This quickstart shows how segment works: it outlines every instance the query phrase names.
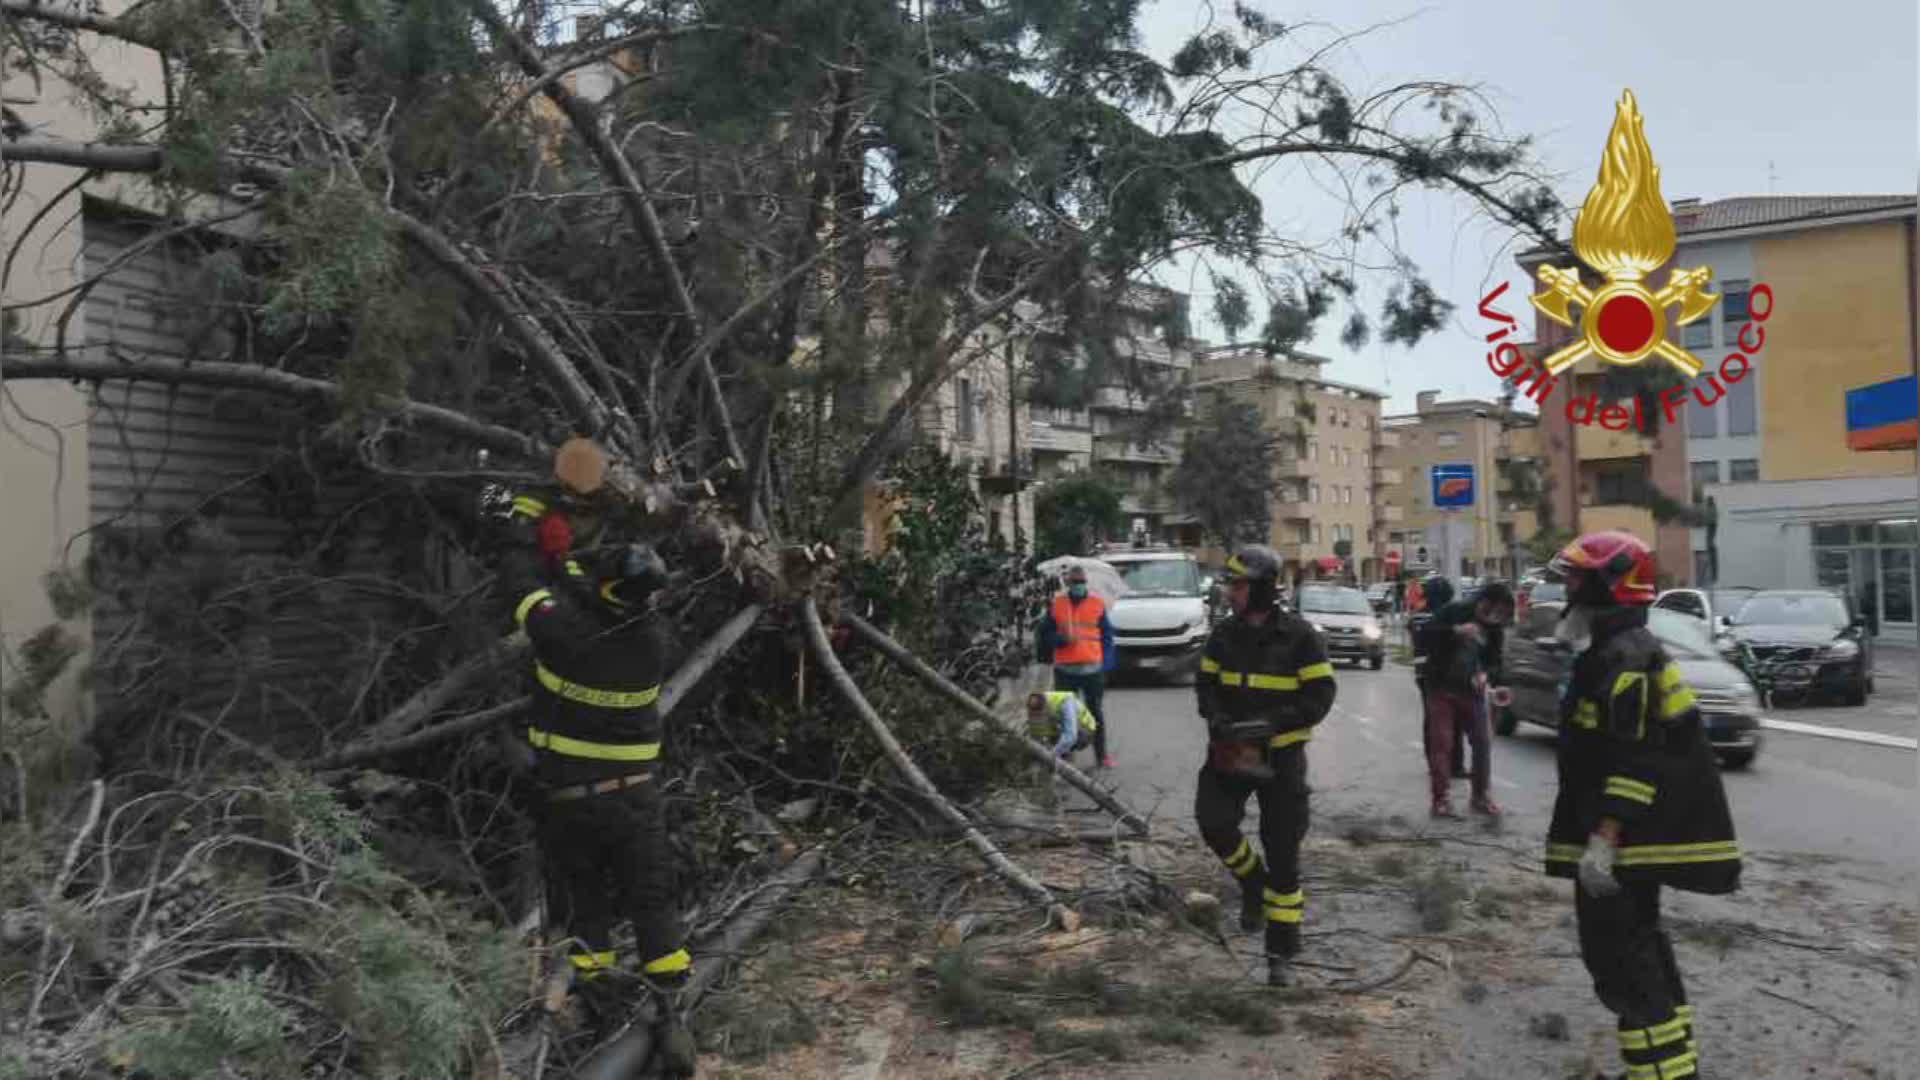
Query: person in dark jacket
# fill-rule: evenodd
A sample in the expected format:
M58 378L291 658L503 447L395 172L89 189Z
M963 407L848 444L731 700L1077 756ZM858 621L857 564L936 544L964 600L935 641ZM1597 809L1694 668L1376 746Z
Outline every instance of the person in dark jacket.
M1653 550L1631 534L1615 531L1582 535L1553 558L1548 572L1566 580L1568 599L1557 634L1578 651L1562 703L1557 760L1559 787L1547 840L1546 869L1551 876L1576 879L1575 900L1581 954L1602 1003L1615 1014L1626 1077L1686 1078L1699 1075L1693 1015L1669 939L1660 924L1660 887L1711 894L1737 890L1742 862L1720 774L1692 691L1659 641L1646 627L1647 612L1657 593Z
M1512 618L1513 596L1506 584L1497 581L1482 587L1472 599L1455 600L1440 609L1420 631L1425 653L1423 702L1427 725L1427 749L1433 817L1453 817L1450 767L1454 746L1465 737L1473 747L1471 810L1497 816L1501 810L1491 797L1491 731L1486 703L1490 675L1499 672L1503 626Z
M1431 622L1434 614L1451 602L1454 590L1450 581L1442 575L1434 574L1415 583L1421 602L1419 610L1410 612L1407 619L1408 635L1411 643L1414 677L1422 708L1421 729L1424 762L1431 750L1426 709L1425 648L1424 628ZM1465 741L1457 738L1453 744L1451 776L1456 779L1466 778L1464 757Z
M671 1076L692 1076L694 1048L673 1000L692 972L672 891L671 862L658 779L663 725L657 708L665 643L650 603L668 576L660 558L646 545L614 545L574 559L565 550L571 538L563 515L551 514L540 500L521 495L508 513L508 549L502 569L516 624L533 644L532 703L525 731L541 793L537 836L546 871L549 916L571 935L569 960L583 997L603 1033L626 1019L635 991L650 987L666 1000L659 1037L661 1067ZM623 915L631 919L639 954L637 977L621 967L612 939L613 924Z
M1264 922L1270 985L1292 984L1292 959L1299 952L1305 907L1298 857L1309 819L1306 743L1331 707L1336 693L1333 670L1320 637L1307 622L1278 605L1279 556L1271 548L1253 544L1228 559L1226 591L1232 611L1208 636L1195 686L1198 710L1207 727L1210 747L1196 784L1195 818L1206 843L1238 879L1242 893L1242 928L1251 932ZM1248 797L1259 797L1262 859L1240 831Z
M1036 632L1036 660L1053 665L1053 689L1077 694L1089 710L1097 726L1093 735L1096 764L1104 769L1115 766L1107 744L1109 729L1104 709L1105 673L1116 666L1113 628L1103 599L1089 593L1087 570L1077 564L1065 572L1065 592L1054 597Z

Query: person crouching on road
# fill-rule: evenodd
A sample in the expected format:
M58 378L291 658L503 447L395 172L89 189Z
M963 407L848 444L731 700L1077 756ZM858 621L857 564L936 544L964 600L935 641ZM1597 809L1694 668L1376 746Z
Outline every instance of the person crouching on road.
M1066 691L1030 693L1027 702L1029 735L1052 745L1055 757L1068 761L1074 753L1085 747L1099 726L1077 694Z
M652 605L655 593L667 584L667 569L649 545L611 545L569 558L570 534L565 518L529 496L513 499L502 576L514 601L513 618L533 644L533 699L525 732L535 758L534 775L542 791L537 837L546 874L549 916L572 935L570 962L582 996L602 1036L624 1023L644 987L664 998L656 1042L660 1070L671 1076L692 1076L696 1064L694 1047L676 1000L692 969L672 891L671 863L662 798L656 778L663 731L657 706L665 645ZM631 918L640 958L638 977L620 967L611 934L621 915Z
M1115 666L1114 633L1103 599L1089 593L1087 571L1075 565L1065 573L1066 592L1055 596L1035 638L1040 662L1053 664L1053 689L1078 694L1096 724L1093 738L1096 764L1108 769L1116 764L1106 745L1109 728L1103 705L1106 672Z
M1567 603L1556 635L1577 653L1561 706L1557 758L1559 788L1547 840L1546 869L1551 876L1576 879L1575 900L1581 954L1601 1002L1615 1014L1626 1076L1673 1080L1697 1076L1699 1058L1692 1014L1670 940L1660 925L1660 887L1722 895L1737 890L1742 866L1727 799L1693 692L1646 622L1657 589L1653 550L1628 532L1612 531L1582 535L1553 558L1548 573L1566 581Z
M1472 743L1472 811L1495 816L1501 812L1491 796L1491 730L1485 702L1489 672L1499 670L1497 653L1503 628L1513 613L1512 591L1503 583L1493 582L1482 588L1474 599L1455 600L1437 611L1420 632L1424 645L1424 708L1427 724L1427 754L1432 817L1456 817L1451 800L1452 760L1455 744L1464 736Z
M1238 879L1242 893L1242 928L1250 932L1264 924L1270 986L1292 984L1292 961L1300 949L1305 906L1299 864L1300 847L1309 823L1306 745L1315 726L1326 716L1337 694L1333 670L1319 634L1306 621L1277 605L1280 558L1270 547L1253 544L1227 560L1226 593L1232 613L1213 629L1205 646L1196 683L1197 708L1207 727L1209 747L1196 784L1195 818L1206 843ZM1248 796L1259 797L1262 859L1240 831Z

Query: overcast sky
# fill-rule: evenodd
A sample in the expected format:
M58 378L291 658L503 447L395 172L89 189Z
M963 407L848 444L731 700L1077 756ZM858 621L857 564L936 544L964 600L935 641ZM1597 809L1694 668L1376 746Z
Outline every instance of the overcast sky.
M1494 104L1502 130L1535 135L1536 151L1556 175L1559 197L1576 206L1592 186L1618 96L1630 87L1638 98L1666 200L1773 194L1872 194L1914 191L1920 168L1920 118L1916 117L1916 62L1920 49L1915 0L1829 0L1825 3L1615 0L1505 4L1468 0L1424 4L1370 0L1305 5L1277 0L1246 0L1265 14L1299 30L1294 41L1273 46L1264 66L1278 71L1339 35L1389 23L1337 50L1325 61L1358 97L1413 79L1439 79L1477 86ZM1530 283L1513 263L1514 235L1471 213L1464 197L1421 195L1406 203L1399 241L1456 309L1452 325L1411 349L1372 343L1353 351L1338 340L1342 318L1329 318L1305 349L1333 358L1328 376L1386 391L1388 412L1412 411L1416 391L1436 388L1445 396L1497 396L1500 382L1487 370L1477 299L1504 278L1513 283L1499 305L1531 328ZM1277 168L1257 184L1272 224L1293 231L1338 221L1336 205L1300 167ZM1163 61L1208 19L1208 7L1193 0L1147 0L1141 23L1144 49ZM1218 340L1206 276L1166 273L1162 283L1194 293L1197 334ZM1231 0L1213 9L1230 20ZM1365 306L1377 312L1377 290Z

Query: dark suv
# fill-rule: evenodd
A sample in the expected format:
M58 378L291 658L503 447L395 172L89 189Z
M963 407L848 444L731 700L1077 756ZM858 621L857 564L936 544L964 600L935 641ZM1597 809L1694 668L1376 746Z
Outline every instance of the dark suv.
M1755 678L1775 696L1823 692L1837 693L1848 705L1863 705L1872 689L1873 640L1848 597L1821 590L1765 590L1752 593L1728 619L1728 632L1752 653Z

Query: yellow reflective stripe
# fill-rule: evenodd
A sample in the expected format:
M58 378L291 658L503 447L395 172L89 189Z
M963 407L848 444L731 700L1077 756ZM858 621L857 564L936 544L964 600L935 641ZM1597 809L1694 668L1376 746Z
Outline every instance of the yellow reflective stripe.
M614 950L588 953L575 953L568 956L572 966L579 971L594 971L613 968L617 965L617 954Z
M1657 688L1663 692L1671 691L1682 683L1683 677L1676 664L1668 663L1661 668L1657 675L1656 682Z
M1645 692L1646 675L1642 672L1623 672L1616 679L1613 685L1609 702L1610 710L1612 698L1616 698L1637 685L1642 689L1639 715L1636 720L1635 738L1641 740L1645 739L1645 723L1647 702Z
M1675 1015L1677 1019L1686 1024L1691 1025L1694 1015L1692 1007L1686 1004L1682 1004L1675 1007Z
M1270 738L1269 744L1270 748L1282 748L1307 741L1311 738L1311 729L1301 729L1294 731L1282 733Z
M1223 671L1219 672L1219 679L1223 685L1236 686L1242 685L1244 678L1242 673L1234 671Z
M1254 689L1291 691L1299 689L1299 679L1292 676L1284 676L1255 673L1247 676L1247 685Z
M643 971L647 974L670 974L684 971L691 967L691 957L686 949L682 948L644 964Z
M577 560L569 559L565 562L564 567L569 576L577 578L584 578L588 575L583 567Z
M526 619L534 607L552 597L551 589L541 588L530 593L519 602L514 613L514 619L516 626L524 629Z
M619 691L590 688L568 681L536 661L536 675L540 683L551 692L568 700L599 707L612 708L640 708L653 704L658 698L660 689L658 685L639 691Z
M1626 1029L1618 1032L1619 1042L1624 1050L1646 1050L1685 1040L1687 1021L1676 1019L1642 1029Z
M1653 804L1656 794L1656 788L1652 785L1628 777L1615 775L1606 778L1604 795L1623 798L1649 805Z
M547 507L544 501L525 495L514 497L511 511L533 517L538 517L546 512Z
M1673 720L1696 706L1696 697L1690 688L1683 686L1669 693L1662 699L1661 719L1666 720Z
M1298 669L1298 680L1305 681L1320 678L1331 678L1333 674L1333 668L1330 662L1318 662Z
M1675 865L1737 860L1741 857L1737 840L1686 844L1626 845L1617 849L1617 866L1646 866ZM1580 844L1550 843L1546 845L1546 862L1577 863L1585 850Z
M1298 924L1303 922L1303 909L1296 907L1267 906L1266 911L1267 919L1271 922Z
M1245 575L1249 573L1248 569L1242 560L1236 555L1230 556L1226 562L1225 567L1229 572L1240 575Z
M528 727L528 741L533 747L568 756L611 761L650 761L658 758L661 744L657 742L620 744L596 743L555 734L536 728Z
M1211 657L1203 656L1200 665L1200 671L1206 673L1216 673L1220 671L1220 666L1219 662Z
M1685 1078L1697 1076L1698 1056L1691 1052L1686 1052L1664 1060L1657 1065L1657 1075L1660 1080L1681 1080Z
M1254 869L1258 861L1249 841L1244 837L1236 850L1224 860L1225 865L1239 877L1244 877Z
M1268 905L1297 907L1304 904L1304 890L1296 890L1290 893L1283 894L1269 888L1263 888L1263 900Z
M1588 699L1582 699L1577 704L1573 720L1576 726L1588 729L1594 729L1598 727L1599 720L1598 707L1594 702Z

